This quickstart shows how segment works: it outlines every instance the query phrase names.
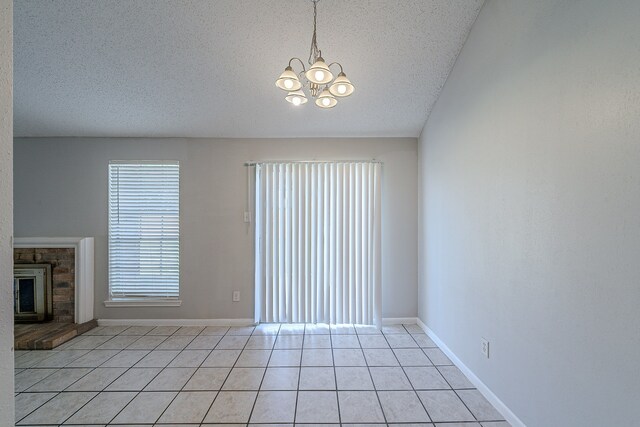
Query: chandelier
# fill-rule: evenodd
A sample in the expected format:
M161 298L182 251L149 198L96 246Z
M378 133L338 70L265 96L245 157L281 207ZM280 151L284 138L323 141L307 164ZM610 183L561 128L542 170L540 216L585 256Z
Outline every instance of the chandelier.
M337 103L337 98L350 96L355 89L344 72L341 64L334 62L327 65L323 59L321 50L317 46L316 26L317 16L317 4L319 0L312 0L313 6L313 32L308 62L310 67L306 69L303 61L297 57L291 58L288 65L275 83L277 87L287 92L286 101L296 106L308 103L307 93L314 98L317 106L326 109L333 108ZM296 60L302 65L302 72L296 73L293 69L292 64ZM336 65L340 68L339 73L335 79L330 67Z

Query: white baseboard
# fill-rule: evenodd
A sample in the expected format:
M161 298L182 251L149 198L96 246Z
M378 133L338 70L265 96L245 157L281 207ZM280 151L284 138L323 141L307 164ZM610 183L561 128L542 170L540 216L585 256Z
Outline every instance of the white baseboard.
M437 335L418 318L417 319L417 323L425 332L449 358L465 375L476 387L481 394L498 410L513 427L527 427L500 399L473 373L448 347Z
M101 326L246 326L255 324L254 319L250 319L245 319L98 319L98 324Z
M386 325L385 326L389 325L408 324L416 324L418 319L416 318L418 317L403 317L399 318L383 318L382 321L382 325Z
M243 326L255 324L254 319L98 319L98 324L101 326L190 326ZM404 317L400 318L385 318L381 321L383 325L411 324L416 324L418 320L416 317Z

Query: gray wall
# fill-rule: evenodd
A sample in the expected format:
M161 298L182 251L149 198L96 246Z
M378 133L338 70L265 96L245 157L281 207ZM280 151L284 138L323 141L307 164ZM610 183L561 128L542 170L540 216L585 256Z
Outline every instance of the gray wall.
M15 139L15 236L96 236L95 313L96 318L253 318L253 230L248 231L242 219L246 201L246 161L266 159L375 159L383 160L383 196L382 253L383 317L417 316L417 146L415 138L391 139L208 140L204 139L98 139L69 138L65 139ZM175 159L181 161L181 297L182 307L142 308L105 308L103 302L107 297L107 164L112 159ZM232 290L241 290L241 302L232 303Z
M14 399L12 391L14 390L13 323L13 286L12 282L13 262L11 237L13 233L13 205L12 162L13 141L12 68L13 48L12 44L13 4L12 0L0 0L0 391L0 425L5 426L13 425L14 419Z
M486 1L420 138L420 253L419 316L475 374L528 426L636 426L640 417L640 283L640 5L639 1ZM491 340L491 359L484 359L480 351L480 336Z

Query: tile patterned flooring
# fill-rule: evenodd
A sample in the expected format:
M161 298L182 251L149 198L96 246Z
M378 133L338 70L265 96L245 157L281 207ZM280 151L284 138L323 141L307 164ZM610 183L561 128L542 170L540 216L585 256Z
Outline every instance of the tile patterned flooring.
M304 324L262 324L256 327L103 326L92 330L53 350L45 351L15 351L16 426L81 426L127 425L195 426L218 425L301 425L354 426L505 427L509 425L417 325L398 325L383 327L381 331L371 326Z

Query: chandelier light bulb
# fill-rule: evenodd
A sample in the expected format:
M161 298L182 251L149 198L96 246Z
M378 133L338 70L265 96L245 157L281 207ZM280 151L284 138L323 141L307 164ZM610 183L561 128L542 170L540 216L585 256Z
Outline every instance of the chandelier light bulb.
M287 79L284 81L284 85L287 89L291 89L294 85L293 81L291 79Z
M297 96L293 98L292 103L297 106L300 105L301 101L300 97Z
M339 84L337 88L337 92L342 95L344 95L346 93L347 89L346 85L343 84Z
M316 80L321 81L324 79L324 72L320 70L316 71L315 70L314 76Z

